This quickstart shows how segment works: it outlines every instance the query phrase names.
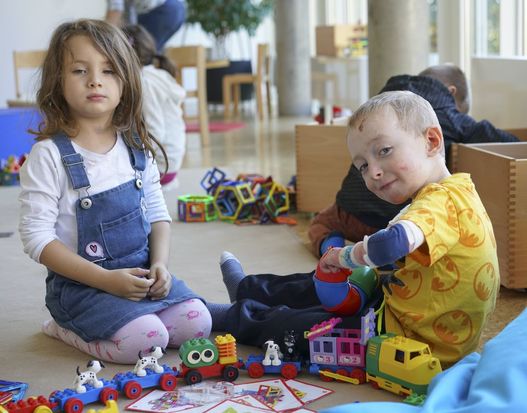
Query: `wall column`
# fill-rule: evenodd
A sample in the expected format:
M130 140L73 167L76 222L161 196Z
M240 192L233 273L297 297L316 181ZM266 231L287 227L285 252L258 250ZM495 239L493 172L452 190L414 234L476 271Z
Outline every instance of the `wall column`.
M311 107L311 88L309 30L309 8L306 0L279 0L275 4L276 54L276 83L278 94L278 100L279 114L285 116L301 116L310 115Z
M428 66L429 42L429 6L427 0L368 0L368 36L369 86L370 96L377 94L391 76L402 74L417 74Z

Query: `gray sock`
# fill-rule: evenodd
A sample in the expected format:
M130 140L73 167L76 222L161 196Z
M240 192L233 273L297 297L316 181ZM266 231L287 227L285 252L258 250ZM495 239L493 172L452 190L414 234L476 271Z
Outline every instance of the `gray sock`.
M223 277L224 284L226 286L230 301L232 303L236 301L236 298L238 287L241 281L245 276L243 269L239 260L232 254L230 252L224 251L221 256L220 261L220 266Z
M220 304L208 302L206 305L211 315L212 319L212 331L225 331L226 325L227 314L228 310L232 307L232 304Z

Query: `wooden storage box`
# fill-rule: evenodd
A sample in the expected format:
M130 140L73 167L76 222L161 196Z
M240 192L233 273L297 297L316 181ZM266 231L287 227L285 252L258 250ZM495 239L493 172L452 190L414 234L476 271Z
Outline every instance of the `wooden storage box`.
M296 182L297 210L304 212L318 212L334 203L336 194L340 188L343 180L347 173L351 164L351 157L347 147L346 136L347 126L335 125L297 125L295 129L296 151Z
M451 170L458 172L466 172L470 173L480 196L492 221L497 243L501 280L502 285L509 288L527 288L527 143L522 141L517 143L494 143L462 145L453 145L451 152Z
M321 56L342 57L350 55L353 42L359 39L366 39L367 34L366 26L356 25L335 25L331 26L316 26L316 55Z

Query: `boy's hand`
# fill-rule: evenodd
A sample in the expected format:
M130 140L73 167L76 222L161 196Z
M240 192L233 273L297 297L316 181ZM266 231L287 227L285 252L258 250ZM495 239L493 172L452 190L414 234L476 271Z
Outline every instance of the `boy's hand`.
M334 273L339 271L342 267L339 261L339 253L342 248L331 248L321 257L319 265L322 271L327 273L330 272Z
M109 274L108 275L106 284L103 289L108 293L134 301L139 301L146 297L154 281L154 280L146 278L149 275L150 271L142 268L126 268L124 269L108 270Z
M150 268L149 278L154 281L153 285L150 287L149 296L154 300L161 299L167 296L171 288L172 282L172 277L165 264L157 263L159 264L154 263Z

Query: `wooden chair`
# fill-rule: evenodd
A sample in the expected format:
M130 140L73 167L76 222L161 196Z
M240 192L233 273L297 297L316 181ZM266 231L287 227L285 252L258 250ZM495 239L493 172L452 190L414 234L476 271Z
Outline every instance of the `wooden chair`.
M195 68L197 73L197 86L195 90L186 90L187 94L187 98L192 97L198 99L198 116L190 118L185 116L185 120L189 120L198 119L199 123L202 146L210 146L209 129L209 124L207 104L206 73L206 63L205 50L203 46L185 46L181 47L171 47L165 48L165 54L176 66L178 70L176 79L183 87L183 68Z
M46 50L36 50L32 51L13 51L13 59L15 79L15 83L16 99L7 101L7 105L11 107L35 106L36 102L23 98L21 89L19 72L20 70L35 69L40 68L43 62L47 52Z
M253 84L256 95L256 101L258 113L260 119L264 119L264 109L262 89L263 84L265 84L267 99L267 108L269 116L271 115L271 95L269 45L267 44L259 44L257 55L257 66L255 74L250 74L242 73L226 75L223 78L223 94L224 114L225 118L230 118L230 110L231 100L234 104L234 114L238 114L238 106L240 98L240 84ZM233 96L234 100L230 97Z

